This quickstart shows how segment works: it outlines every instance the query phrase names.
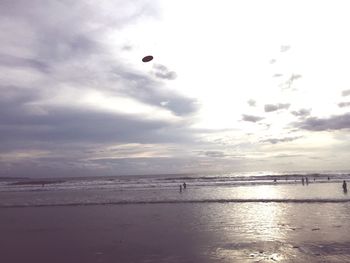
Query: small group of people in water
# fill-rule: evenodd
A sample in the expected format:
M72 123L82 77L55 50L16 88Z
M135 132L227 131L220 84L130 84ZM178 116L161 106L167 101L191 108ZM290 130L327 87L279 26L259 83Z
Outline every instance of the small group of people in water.
M343 192L346 193L347 193L347 184L345 180L343 180L342 189L343 187ZM307 186L309 183L308 177L305 177L305 180L304 177L302 177L302 185L304 185L306 183ZM330 177L327 177L328 182L330 179ZM315 177L314 180L315 182Z
M182 192L182 191L186 189L187 186L185 182L184 183L179 185L180 190L179 191L181 194Z
M305 177L305 180L304 177L302 177L302 185L304 185L306 183L307 186L309 184L309 180L308 177ZM314 180L315 182L315 179Z
M308 185L309 184L309 180L308 177L302 177L301 180L302 185L306 185L304 184ZM343 181L342 187L343 189L343 191L346 195L347 193L347 183L344 179ZM277 183L277 179L274 179L273 182L276 183ZM327 180L330 181L330 177L328 175ZM315 183L316 179L314 176L314 181ZM288 180L287 176L285 180L287 181ZM296 178L295 181L296 182L297 182Z

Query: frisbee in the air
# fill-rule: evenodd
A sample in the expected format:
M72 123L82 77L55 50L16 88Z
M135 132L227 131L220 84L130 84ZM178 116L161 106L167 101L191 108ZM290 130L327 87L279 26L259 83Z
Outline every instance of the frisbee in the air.
M150 56L146 56L141 60L144 62L148 62L152 60L153 60L153 56L149 55Z

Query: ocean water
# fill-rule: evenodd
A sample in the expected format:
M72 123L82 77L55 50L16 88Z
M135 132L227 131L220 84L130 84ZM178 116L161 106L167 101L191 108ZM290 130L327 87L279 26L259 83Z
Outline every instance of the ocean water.
M80 178L48 179L32 179L28 178L12 179L1 179L0 184L0 207L23 206L77 205L108 204L166 203L189 203L212 202L220 203L231 202L344 202L350 201L349 195L343 191L342 184L343 180L350 181L350 173L344 172L326 172L322 173L261 173L206 175L197 174L179 175L159 175ZM187 187L181 191L180 186L185 182Z
M350 174L346 172L326 172L322 173L272 173L209 175L162 175L61 179L2 179L0 186L0 231L3 237L0 241L0 253L7 262L173 262L196 262L350 262L350 195L341 188L343 180L350 181ZM180 186L184 181L188 187L180 192Z

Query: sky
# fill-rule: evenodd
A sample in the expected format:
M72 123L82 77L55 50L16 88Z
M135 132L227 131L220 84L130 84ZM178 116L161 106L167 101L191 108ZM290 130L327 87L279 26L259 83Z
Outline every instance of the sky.
M348 1L334 0L264 0L237 1L233 0L103 0L99 1L73 0L1 0L0 7L0 176L23 176L38 177L183 173L231 173L265 171L348 170L350 157L350 83L348 71L350 67L350 49ZM143 63L142 58L147 55L155 57L151 62Z

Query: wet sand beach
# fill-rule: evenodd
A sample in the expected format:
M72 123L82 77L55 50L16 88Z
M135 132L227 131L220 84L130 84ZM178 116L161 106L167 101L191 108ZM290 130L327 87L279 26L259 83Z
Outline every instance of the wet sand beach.
M260 262L350 262L350 203L345 203L257 203L197 203L104 205L78 206L9 208L0 208L0 262L105 262Z

